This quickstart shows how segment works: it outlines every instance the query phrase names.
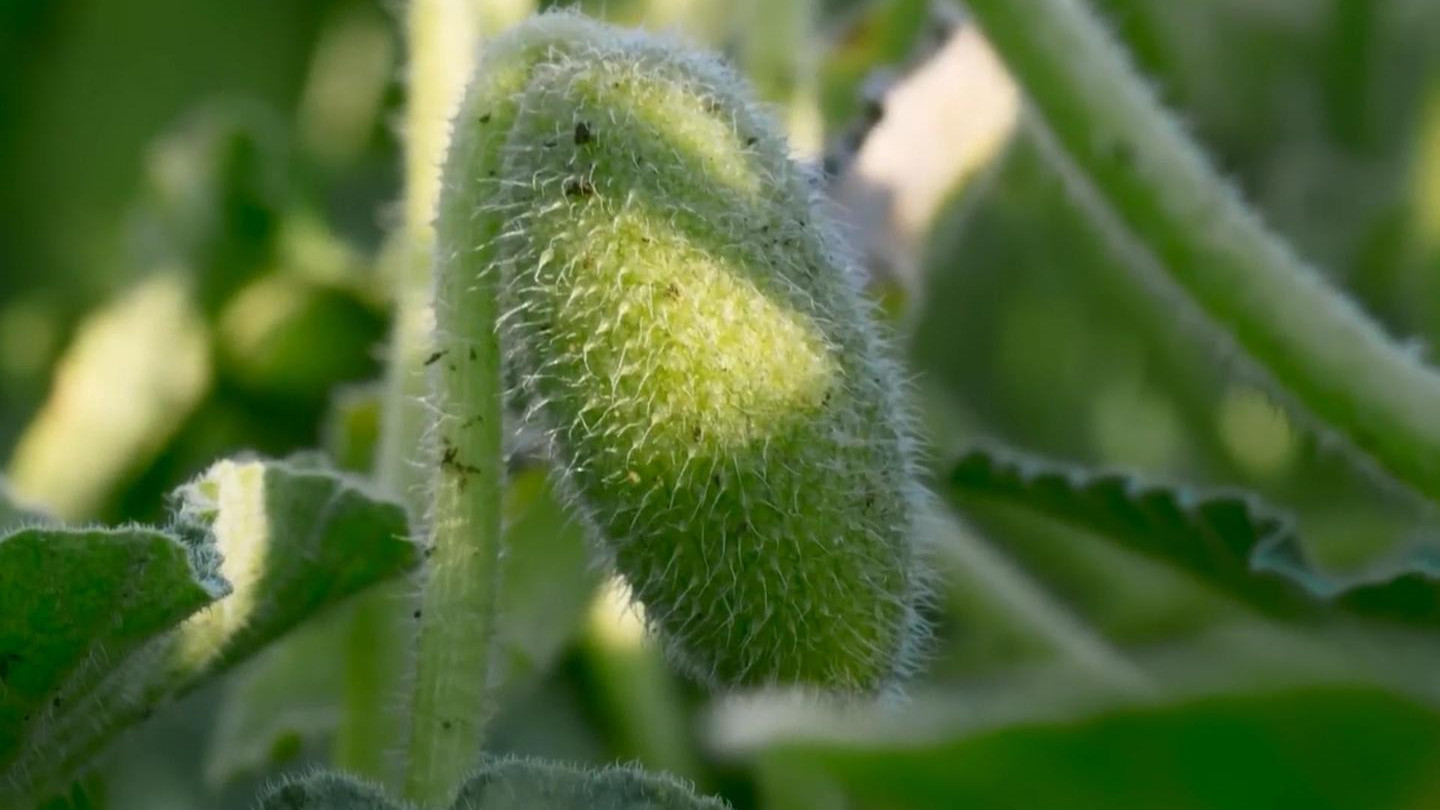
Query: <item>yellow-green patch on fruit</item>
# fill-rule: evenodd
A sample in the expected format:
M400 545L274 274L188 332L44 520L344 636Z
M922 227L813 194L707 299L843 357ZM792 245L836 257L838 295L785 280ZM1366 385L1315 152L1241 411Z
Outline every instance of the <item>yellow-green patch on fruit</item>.
M567 485L674 660L696 676L723 685L800 684L847 691L872 691L891 683L910 663L920 630L915 606L923 591L915 537L926 497L918 484L901 383L830 220L817 203L810 174L788 158L785 142L727 67L662 40L622 33L571 15L546 15L523 25L490 53L457 121L457 157L448 167L439 231L445 273L498 274L503 353L529 420L545 429Z

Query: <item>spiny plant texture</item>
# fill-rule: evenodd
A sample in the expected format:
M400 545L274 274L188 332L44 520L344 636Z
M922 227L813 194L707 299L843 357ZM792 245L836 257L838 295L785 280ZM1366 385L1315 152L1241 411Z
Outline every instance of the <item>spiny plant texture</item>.
M506 367L528 421L544 427L572 494L677 664L715 685L796 684L859 692L883 688L908 666L921 630L915 607L923 590L915 538L924 507L897 369L891 365L852 264L815 196L812 175L789 158L784 139L728 67L666 41L614 30L569 13L537 17L490 46L457 121L438 226L442 291L497 279ZM437 301L446 364L464 363L464 317ZM449 416L458 404L439 403Z

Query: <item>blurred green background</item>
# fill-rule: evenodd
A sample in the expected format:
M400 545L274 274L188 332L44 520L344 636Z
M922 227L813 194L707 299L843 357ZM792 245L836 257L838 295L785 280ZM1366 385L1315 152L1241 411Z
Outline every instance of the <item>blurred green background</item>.
M0 0L0 456L16 489L68 519L118 522L162 517L164 493L224 454L325 448L349 469L369 470L379 420L375 395L391 316L402 164L398 122L405 108L403 6L367 0ZM1273 626L1179 574L1051 521L993 503L945 497L964 517L937 530L936 639L908 703L882 720L837 717L758 699L715 699L676 678L585 564L576 527L557 516L538 474L524 473L514 483L512 541L534 549L515 570L526 639L517 638L495 748L594 763L633 759L683 775L743 808L1416 808L1440 806L1440 644L1405 632L1307 634ZM938 0L595 0L582 9L620 22L674 29L728 53L790 126L798 152L821 167L909 362L937 472L963 447L982 440L1076 463L1137 471L1162 482L1254 489L1291 514L1314 556L1333 571L1360 571L1406 546L1440 542L1437 518L1270 400L1239 356L1072 203L1036 129L959 6ZM1092 0L1166 102L1267 221L1373 315L1431 359L1440 324L1440 1L1420 0ZM257 783L326 758L341 676L301 654L345 645L341 617L325 618L222 684L175 706L109 758L97 794L113 810L249 806Z

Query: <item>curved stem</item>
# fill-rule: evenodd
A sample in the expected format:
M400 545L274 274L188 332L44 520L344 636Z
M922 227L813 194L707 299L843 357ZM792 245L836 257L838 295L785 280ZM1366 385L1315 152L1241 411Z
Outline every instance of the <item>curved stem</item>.
M429 509L428 565L416 617L418 627L404 793L422 805L445 806L480 759L482 730L490 709L487 704L501 539L502 464L502 387L496 292L480 261L468 250L448 249L468 236L470 203L451 200L445 216L441 158L452 151L450 127L482 37L506 29L535 10L535 0L410 0L411 104L407 119L405 234L409 253L399 288L400 303L381 475L382 481L405 494L415 515ZM430 403L424 404L426 367L430 367ZM460 171L470 165L460 157Z
M440 164L448 141L448 121L469 75L477 32L478 0L410 0L407 11L409 101L405 119L405 198L403 226L390 250L396 303L382 406L382 423L375 473L378 484L405 504L416 527L425 516L428 476L422 453L429 417L425 404L428 382L424 363L432 347L432 224L439 187ZM390 696L401 694L406 667L400 663L404 648L405 599L393 587L364 596L354 609L351 634L370 638L369 645L353 645L347 660L342 716L335 745L336 765L379 781L387 778L386 755L403 735L404 714L391 708Z
M474 215L481 184L465 181L477 164L474 126L467 126L462 115L445 163L458 176L441 189L435 238L434 351L431 356L434 458L427 573L420 602L405 795L423 806L446 806L480 759L482 730L489 713L488 694L501 541L503 474L503 394L497 282L487 255L472 247L489 243Z
M426 402L430 387L426 364L434 354L434 221L439 194L442 159L448 147L450 120L470 75L479 39L514 24L535 10L535 0L411 0L408 7L407 33L410 53L409 98L404 128L406 142L404 222L397 243L395 278L395 324L391 341L376 478L383 488L404 501L416 526L427 516L431 469L422 453L431 419ZM337 764L376 778L383 751L394 744L399 717L373 699L399 693L404 666L394 666L391 655L357 653L348 666L347 681L357 688L347 691L346 720L341 726ZM357 613L357 621L371 624L382 646L393 647L406 611L396 611L397 594L374 594ZM377 722L353 716L358 712L393 716L394 722Z
M409 99L405 120L405 197L402 242L396 258L396 314L389 361L383 424L376 474L383 487L403 498L417 518L424 513L427 475L419 453L429 420L423 401L428 389L425 361L430 356L432 339L433 225L440 184L440 168L448 141L449 123L471 69L478 26L476 0L411 0L408 10L407 31L410 52Z
M1280 394L1400 481L1440 502L1440 376L1385 335L1358 307L1300 262L1282 240L1272 234L1221 179L1172 118L1165 114L1082 0L967 0L971 11L1026 92L1035 111L1048 129L1089 210L1143 247L1170 278L1274 384Z

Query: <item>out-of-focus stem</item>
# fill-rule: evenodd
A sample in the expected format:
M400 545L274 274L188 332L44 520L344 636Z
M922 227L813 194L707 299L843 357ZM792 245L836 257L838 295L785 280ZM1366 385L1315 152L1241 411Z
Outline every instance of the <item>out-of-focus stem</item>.
M1219 176L1171 116L1167 115L1082 0L967 0L970 9L1022 87L1054 141L1059 163L1074 177L1076 190L1092 215L1152 255L1168 277L1277 388L1283 398L1417 492L1440 502L1440 375L1389 338L1361 309L1294 256L1290 247L1272 233Z

